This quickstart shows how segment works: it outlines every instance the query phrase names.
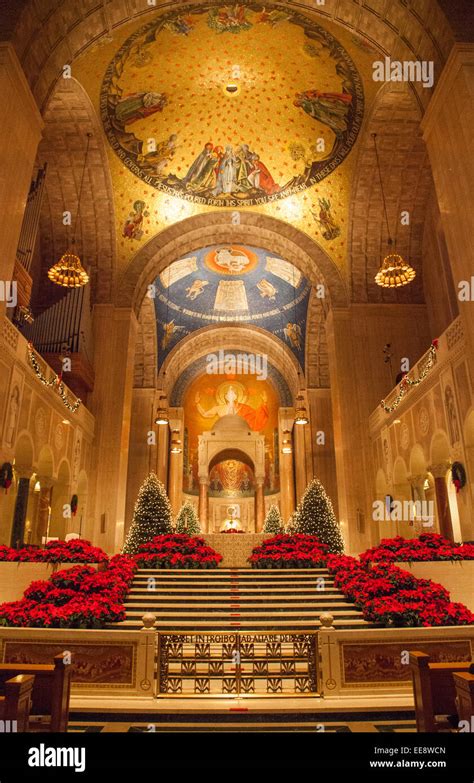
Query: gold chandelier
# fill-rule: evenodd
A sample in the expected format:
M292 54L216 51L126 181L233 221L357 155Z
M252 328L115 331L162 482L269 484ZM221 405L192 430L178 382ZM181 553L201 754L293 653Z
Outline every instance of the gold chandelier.
M390 253L385 258L379 271L375 277L375 281L380 287L389 288L394 288L403 286L409 284L416 277L416 272L398 253Z
M300 425L305 425L309 423L305 404L303 395L299 394L296 401L297 403L295 411L295 424Z
M79 256L70 250L67 250L61 257L59 261L48 270L48 278L54 283L66 288L76 288L85 286L89 281L89 276L83 267ZM74 247L75 240L79 219L84 178L87 162L88 154L92 132L87 133L87 142L83 169L79 191L78 200L78 208L74 235L72 241L72 246Z
M416 272L410 265L401 255L395 252L389 252L384 259L375 279L376 284L384 288L396 288L404 286L412 282L416 275ZM383 186L380 163L376 141L377 134L373 133L373 137L378 171L379 175L384 210L388 236L388 244L391 251L393 243L390 232L386 202Z
M69 288L75 288L85 286L89 281L89 276L83 268L79 257L70 251L68 251L62 255L59 261L50 268L48 272L48 278L54 283L61 286Z

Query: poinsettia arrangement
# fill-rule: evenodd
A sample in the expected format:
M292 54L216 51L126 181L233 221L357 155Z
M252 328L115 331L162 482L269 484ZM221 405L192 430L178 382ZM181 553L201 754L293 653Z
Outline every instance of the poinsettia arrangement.
M326 562L328 570L335 575L334 583L337 588L362 611L364 619L377 625L385 627L465 625L474 624L474 614L461 603L451 602L448 590L431 580L417 578L390 563L376 564L370 567L370 562L359 561L355 558L329 555Z
M20 627L63 628L102 628L108 623L121 621L125 619L124 599L127 594L137 566L132 557L117 555L111 559L106 570L99 572L89 566L78 566L58 571L48 580L39 580L34 582L25 590L23 600L0 604L0 625Z
M247 559L253 568L312 568L324 566L326 561L328 546L320 542L316 536L301 534L293 535L278 535L263 541L261 545L253 549L252 555Z
M140 546L138 554L133 557L140 568L148 568L205 569L216 568L222 559L222 555L218 554L213 548L206 545L204 539L183 534L172 534L155 536L151 541Z
M48 542L43 549L32 546L15 549L0 544L0 561L17 562L48 562L52 563L63 562L86 563L107 563L108 557L102 549L92 546L89 541L81 539L73 539L67 542L62 540Z
M469 543L460 545L452 542L438 534L420 534L419 538L407 539L400 536L389 539L382 539L379 545L372 548L360 555L361 562L366 563L377 561L391 562L398 561L435 561L474 560L474 545Z

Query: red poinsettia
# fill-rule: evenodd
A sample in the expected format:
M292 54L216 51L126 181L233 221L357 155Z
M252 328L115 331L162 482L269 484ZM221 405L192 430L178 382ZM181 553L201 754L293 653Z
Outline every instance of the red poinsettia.
M115 556L110 560L107 570L100 572L89 566L77 566L59 571L52 576L49 581L35 581L26 589L23 600L0 605L0 625L51 628L102 628L108 623L122 621L125 617L124 600L137 567L134 559L127 556Z
M222 555L218 554L214 549L208 546L203 538L189 536L185 534L173 534L155 536L151 541L140 546L138 554L133 557L139 567L144 568L216 568L222 559Z
M65 541L56 541L48 542L43 549L32 546L15 549L4 546L0 546L0 561L21 562L50 562L107 563L108 557L102 549L92 546L90 542L82 539L73 539L67 542Z
M271 568L320 567L326 563L328 546L320 542L317 537L303 534L278 535L263 541L261 545L255 548L248 560L254 568Z
M397 536L391 539L383 539L379 545L368 550L360 556L361 563L365 564L375 561L391 562L396 561L434 561L457 560L474 560L474 545L470 544L460 545L452 542L438 534L428 533L413 539L407 539Z

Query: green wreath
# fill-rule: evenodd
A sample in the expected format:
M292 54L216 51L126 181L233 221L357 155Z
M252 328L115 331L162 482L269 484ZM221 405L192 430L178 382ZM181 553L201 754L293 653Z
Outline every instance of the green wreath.
M0 469L0 487L4 488L7 492L12 483L13 477L13 467L11 463L5 462Z

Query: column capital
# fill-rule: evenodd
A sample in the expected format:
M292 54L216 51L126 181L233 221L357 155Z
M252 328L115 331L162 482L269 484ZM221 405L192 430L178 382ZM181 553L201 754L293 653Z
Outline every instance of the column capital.
M435 478L445 478L446 474L450 468L452 463L448 460L435 464L430 466L429 465L429 470Z
M410 475L407 477L411 485L415 487L422 485L424 485L425 480L427 479L428 475L427 473L420 473L422 474Z
M16 464L13 466L14 470L20 479L26 479L30 480L33 474L34 474L34 470L32 466L25 466Z

